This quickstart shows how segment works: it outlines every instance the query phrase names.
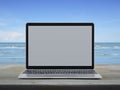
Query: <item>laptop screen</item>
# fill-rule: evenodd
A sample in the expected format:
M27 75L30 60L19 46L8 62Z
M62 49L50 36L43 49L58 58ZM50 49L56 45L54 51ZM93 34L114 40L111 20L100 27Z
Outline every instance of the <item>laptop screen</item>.
M27 45L28 53L27 51L28 66L92 66L92 26L90 25L57 25L42 25L28 25L27 28L28 29L27 34Z

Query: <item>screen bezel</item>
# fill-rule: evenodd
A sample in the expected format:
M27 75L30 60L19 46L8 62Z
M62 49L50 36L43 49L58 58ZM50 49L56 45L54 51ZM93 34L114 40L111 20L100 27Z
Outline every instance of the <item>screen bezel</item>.
M93 69L94 67L94 23L26 23L26 68L29 69ZM92 38L92 49L91 47L92 51L91 49L92 53L91 51L92 55L92 65L90 66L29 66L28 62L29 62L28 58L29 60L28 56L29 52L28 49L29 51L29 46L28 42L29 44L28 31L29 33L28 27L30 26L92 26L92 31L91 29L92 35L91 34Z

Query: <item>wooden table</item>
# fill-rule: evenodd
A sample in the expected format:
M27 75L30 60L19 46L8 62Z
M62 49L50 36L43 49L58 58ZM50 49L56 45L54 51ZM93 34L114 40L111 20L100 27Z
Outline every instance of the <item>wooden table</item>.
M18 79L18 75L23 71L24 71L25 67L24 65L2 65L4 66L0 66L0 90L3 88L4 90L5 88L4 86L10 87L15 88L11 86L14 85L19 86L24 85L29 88L32 86L32 87L37 88L35 87L43 88L47 90L48 89L60 89L58 88L66 89L61 87L68 87L68 89L72 89L73 90L76 86L77 88L75 89L81 88L79 87L83 88L82 87L86 89L87 90L87 87L89 90L89 87L94 87L93 90L95 87L99 90L98 86L105 88L105 87L108 88L108 86L111 90L113 89L109 87L119 88L118 90L120 90L120 69L120 65L96 65L95 67L96 71L97 71L101 74L103 78L99 80L85 79L86 80L82 79ZM22 88L24 87L20 87L18 88ZM51 87L53 88L50 88Z

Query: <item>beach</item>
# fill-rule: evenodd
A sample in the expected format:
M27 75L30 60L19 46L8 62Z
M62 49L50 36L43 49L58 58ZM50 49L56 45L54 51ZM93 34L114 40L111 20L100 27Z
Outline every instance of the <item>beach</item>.
M14 84L15 86L15 84L30 85L28 84L37 85L37 84L44 85L87 85L91 84L94 85L98 84L98 85L100 84L101 85L105 84L103 85L108 84L106 85L111 84L120 84L120 65L95 65L95 70L101 74L103 78L99 80L91 80L75 79L18 79L18 75L25 70L25 65L19 64L17 65L4 65L0 66L0 84L4 85L5 84L11 84L9 85Z

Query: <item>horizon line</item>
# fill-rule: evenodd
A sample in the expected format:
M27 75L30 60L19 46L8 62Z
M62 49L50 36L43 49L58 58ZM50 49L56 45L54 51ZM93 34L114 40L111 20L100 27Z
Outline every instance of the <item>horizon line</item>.
M120 41L100 41L102 42L99 41L97 42L93 42L96 43L120 43ZM12 42L8 41L2 42L4 41L0 42L1 43L27 43L25 41L21 42L20 40L20 42L16 41L17 42L13 41L15 42L11 41Z

